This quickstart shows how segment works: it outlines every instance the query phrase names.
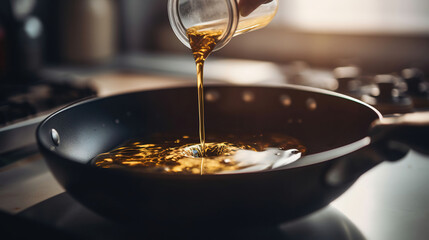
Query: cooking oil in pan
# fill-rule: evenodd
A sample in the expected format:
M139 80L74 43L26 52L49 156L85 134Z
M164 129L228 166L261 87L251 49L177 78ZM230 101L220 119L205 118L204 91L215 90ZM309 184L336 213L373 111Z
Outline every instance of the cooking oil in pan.
M91 161L93 165L104 168L123 168L127 167L136 170L151 172L192 174L219 174L258 171L275 168L288 164L297 160L306 152L306 148L296 139L288 136L276 134L265 135L261 134L255 135L239 135L211 136L209 140L218 140L206 143L204 156L200 144L198 144L198 139L187 136L176 137L157 135L159 136L152 136L149 141L141 140L128 142L121 146L111 151L99 155Z

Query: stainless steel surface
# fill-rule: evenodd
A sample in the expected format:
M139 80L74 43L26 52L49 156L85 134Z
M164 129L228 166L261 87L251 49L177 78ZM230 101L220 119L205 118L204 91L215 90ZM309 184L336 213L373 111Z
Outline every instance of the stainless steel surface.
M60 193L64 191L55 180L42 158L39 154L34 154L0 169L0 210L15 214L25 209Z
M35 117L15 124L9 125L5 127L0 128L0 142L2 146L0 148L0 153L8 152L24 147L35 144L36 140L35 139L35 135L30 135L31 133L35 133L37 127L40 122L49 115L43 115L41 116Z
M385 162L374 168L361 177L356 184L332 204L349 218L363 233L369 239L427 239L429 236L429 210L428 206L429 200L429 159L426 157L415 152L411 151L404 159L393 163Z

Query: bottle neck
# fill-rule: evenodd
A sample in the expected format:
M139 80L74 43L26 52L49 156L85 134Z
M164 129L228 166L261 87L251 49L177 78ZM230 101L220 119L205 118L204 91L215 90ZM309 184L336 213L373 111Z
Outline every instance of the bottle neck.
M227 8L228 14L227 22L225 26L226 26L224 31L216 45L214 52L222 48L231 40L235 33L237 29L239 21L239 14L238 5L236 0L225 0ZM184 24L180 16L179 8L179 4L180 0L168 0L168 13L170 24L174 32L179 39L183 44L189 48L191 48L189 42L187 35L187 29Z

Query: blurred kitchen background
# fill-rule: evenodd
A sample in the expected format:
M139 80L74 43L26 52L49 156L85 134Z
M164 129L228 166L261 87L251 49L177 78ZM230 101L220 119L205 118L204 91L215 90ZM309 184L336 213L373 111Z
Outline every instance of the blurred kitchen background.
M31 143L23 140L47 114L69 103L84 98L157 87L165 87L195 82L195 70L191 53L175 36L168 21L166 0L1 0L0 5L0 131L1 153ZM429 71L429 2L424 0L322 0L280 0L278 13L272 23L263 29L235 37L223 50L213 53L208 60L205 76L208 82L226 82L238 84L273 83L285 83L307 85L341 92L363 100L375 106L384 113L406 112L429 107L429 86L425 76Z
M237 37L225 48L214 55L218 57L239 58L273 61L279 63L288 63L299 60L311 66L331 68L346 64L356 64L365 71L376 73L392 72L405 67L418 67L426 71L429 67L429 37L429 2L422 0L331 0L316 1L305 0L280 0L277 17L267 28ZM26 64L28 68L51 66L64 66L74 64L95 64L106 63L126 54L164 53L169 54L189 54L188 50L177 40L170 27L167 16L166 0L6 0L1 3L0 38L2 73L17 66L11 66L17 58L22 58L19 63ZM24 58L32 58L32 63L25 62ZM17 52L26 56L15 56Z

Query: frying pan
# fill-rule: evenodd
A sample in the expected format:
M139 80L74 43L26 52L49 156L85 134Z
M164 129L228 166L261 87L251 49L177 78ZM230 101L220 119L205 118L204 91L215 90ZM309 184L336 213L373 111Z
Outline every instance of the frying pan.
M399 117L385 118L374 108L350 97L327 91L307 87L289 86L244 86L212 85L206 87L206 125L207 137L214 133L234 134L275 132L289 135L298 139L307 147L307 153L300 160L280 168L250 173L211 175L180 175L151 172L144 173L130 170L97 168L89 164L90 160L99 154L110 150L127 140L157 133L198 134L197 92L194 86L136 92L84 101L65 108L51 115L39 125L37 132L38 145L56 179L70 195L87 207L104 216L125 223L182 225L191 226L217 224L226 227L246 224L270 224L291 220L315 211L327 205L349 188L362 173L385 160L397 160L404 157L410 146L427 154L429 148L427 138L429 133L427 125L429 117L426 113L415 113Z

